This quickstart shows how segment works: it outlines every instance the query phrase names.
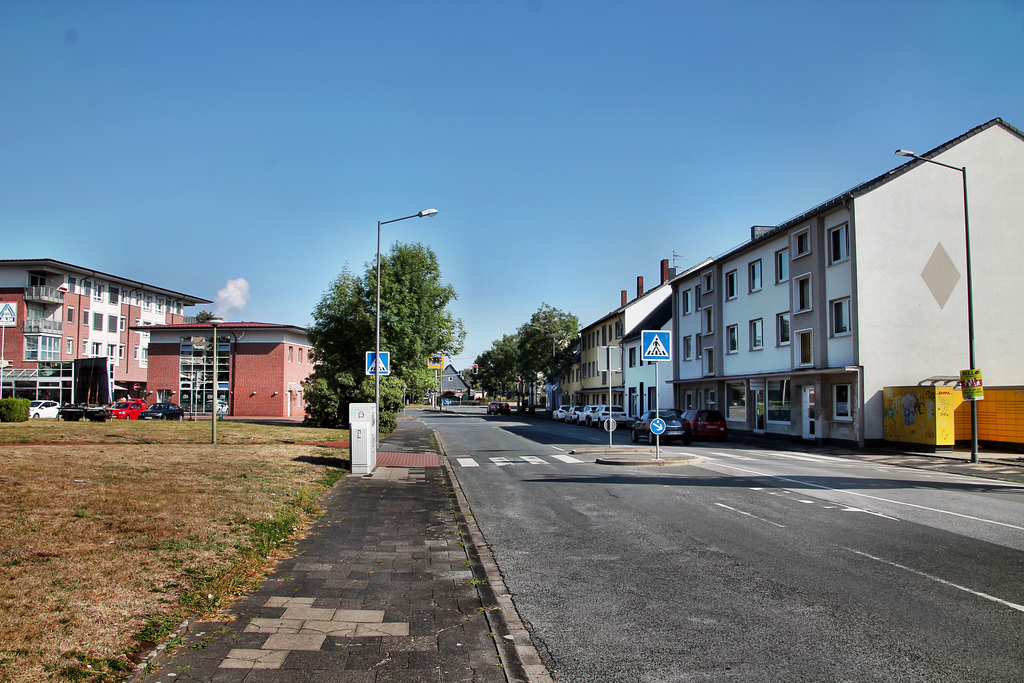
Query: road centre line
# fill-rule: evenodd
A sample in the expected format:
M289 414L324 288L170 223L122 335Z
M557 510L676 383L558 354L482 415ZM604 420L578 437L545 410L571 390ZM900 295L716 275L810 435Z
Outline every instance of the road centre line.
M1016 604L960 585L940 578L919 570L871 555L867 553L849 548L843 548L846 550L853 553L918 575L939 583L1003 605L1024 613L1024 605Z
M766 523L771 524L779 528L784 528L786 526L773 521L765 519L756 515L740 510L716 501L715 505L724 508L742 515L748 516Z
M941 513L966 519L1024 531L1024 526L1020 526L1003 522L996 521L936 508L875 496L868 494L835 488L771 474L763 473L741 467L719 463L723 467L737 470L760 477L770 478L819 489L826 490L879 501L918 509L933 512Z

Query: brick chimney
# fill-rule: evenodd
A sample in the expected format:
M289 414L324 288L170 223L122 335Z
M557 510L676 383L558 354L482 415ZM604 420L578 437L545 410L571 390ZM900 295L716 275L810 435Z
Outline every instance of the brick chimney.
M621 306L625 306L627 303L627 290L621 290Z
M644 280L643 276L637 276L637 298L641 297L644 293Z
M665 283L670 279L669 266L669 260L664 258L661 262L661 284Z

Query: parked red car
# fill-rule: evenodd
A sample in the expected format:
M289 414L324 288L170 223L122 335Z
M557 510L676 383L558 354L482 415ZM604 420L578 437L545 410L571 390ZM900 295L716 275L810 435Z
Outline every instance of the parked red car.
M682 418L690 423L693 438L711 438L723 442L727 437L728 433L726 421L722 413L716 410L689 410L683 412Z
M129 399L131 400L120 401L114 404L111 409L111 419L138 419L141 412L147 409L147 403L140 399Z

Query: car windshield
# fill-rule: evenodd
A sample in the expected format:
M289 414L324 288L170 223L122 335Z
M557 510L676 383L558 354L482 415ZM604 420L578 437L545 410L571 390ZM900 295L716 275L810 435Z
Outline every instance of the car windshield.
M677 419L681 417L680 411L672 410L659 410L659 417L666 418Z
M129 407L129 404L124 402L119 402L112 406L116 409L124 409Z
M42 405L42 401L31 401L30 403L30 407L38 407Z
M723 421L724 419L723 415L717 411L708 411L704 418L705 420L712 421Z

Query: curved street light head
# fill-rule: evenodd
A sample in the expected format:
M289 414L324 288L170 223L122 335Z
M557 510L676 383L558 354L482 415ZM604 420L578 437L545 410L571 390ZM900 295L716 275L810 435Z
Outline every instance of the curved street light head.
M417 215L417 217L428 217L436 215L439 212L435 209L427 209L420 211Z
M217 317L212 317L207 320L208 323L215 328L224 322L223 318L216 316Z
M918 155L911 151L903 149L899 149L895 151L896 155L907 157L917 157Z

